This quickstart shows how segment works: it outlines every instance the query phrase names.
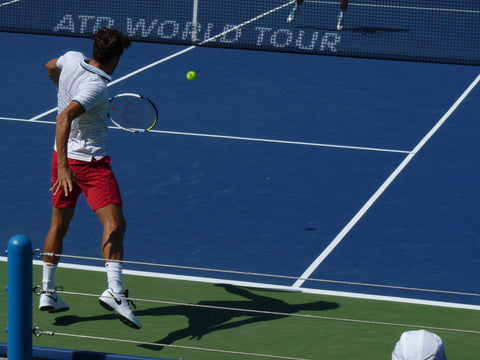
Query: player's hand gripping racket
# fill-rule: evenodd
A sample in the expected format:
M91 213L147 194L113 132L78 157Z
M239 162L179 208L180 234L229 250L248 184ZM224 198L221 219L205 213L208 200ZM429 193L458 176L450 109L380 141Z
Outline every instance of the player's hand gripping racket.
M158 112L156 107L152 101L145 97L137 94L128 93L124 93L115 96L109 100L108 118L121 129L132 132L139 133L147 132L153 128L157 122L158 118Z

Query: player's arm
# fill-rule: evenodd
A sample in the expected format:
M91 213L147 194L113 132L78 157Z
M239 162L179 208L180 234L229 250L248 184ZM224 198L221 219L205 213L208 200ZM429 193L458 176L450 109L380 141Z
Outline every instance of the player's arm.
M59 80L61 69L57 67L57 63L58 57L47 62L46 67L47 69L47 73L49 77L55 84L58 90Z
M76 101L72 101L56 118L56 142L58 166L58 178L50 190L56 194L61 190L62 186L66 197L73 190L73 183L76 179L75 175L69 167L67 154L68 142L72 121L85 112L85 111L81 104Z

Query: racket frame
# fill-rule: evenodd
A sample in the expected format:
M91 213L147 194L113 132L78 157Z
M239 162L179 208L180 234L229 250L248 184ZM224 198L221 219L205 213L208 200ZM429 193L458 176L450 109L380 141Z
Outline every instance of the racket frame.
M155 104L148 98L142 95L134 93L123 93L115 95L114 97L109 98L107 116L111 122L121 129L127 131L135 133L142 133L147 132L153 128L156 124L158 120L158 110ZM110 114L111 103L114 99L124 97L128 97L126 96L142 99L146 101L151 105L154 110L155 114L154 120L148 128L144 129L136 129L130 128L123 126L116 122Z

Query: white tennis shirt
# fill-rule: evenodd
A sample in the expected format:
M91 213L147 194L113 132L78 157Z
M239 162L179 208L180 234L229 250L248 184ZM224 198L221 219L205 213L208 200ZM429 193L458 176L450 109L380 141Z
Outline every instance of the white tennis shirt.
M66 53L58 59L56 65L61 71L59 80L58 99L58 113L62 112L72 101L78 101L86 112L72 122L68 142L68 158L89 162L93 159L99 159L107 156L106 149L108 127L107 123L108 97L107 84L112 78L101 70L86 63L87 59L82 53L73 51ZM58 148L55 143L54 150Z

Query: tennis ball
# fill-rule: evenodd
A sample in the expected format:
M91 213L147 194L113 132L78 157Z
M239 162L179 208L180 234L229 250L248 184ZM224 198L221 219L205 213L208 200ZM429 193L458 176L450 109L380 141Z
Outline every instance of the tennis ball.
M192 81L196 79L196 73L193 71L189 71L186 76L189 81Z

